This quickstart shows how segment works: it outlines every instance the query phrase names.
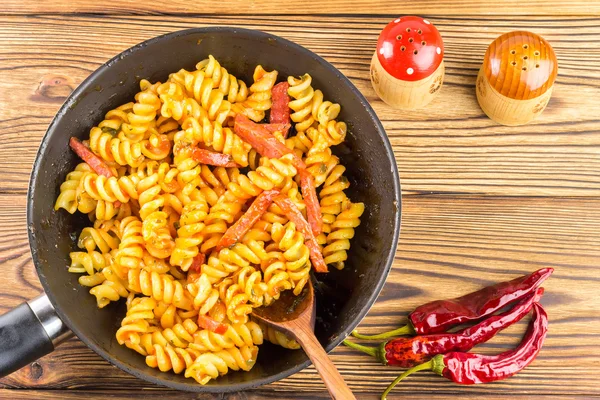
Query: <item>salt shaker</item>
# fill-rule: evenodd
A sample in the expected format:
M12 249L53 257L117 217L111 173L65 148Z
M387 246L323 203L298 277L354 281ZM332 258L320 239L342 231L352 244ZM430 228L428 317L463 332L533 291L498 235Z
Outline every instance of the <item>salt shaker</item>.
M550 44L544 39L536 34L525 31L513 31L502 35L492 42L486 51L483 64L479 71L476 86L476 93L478 101L483 111L493 120L501 124L512 126L526 124L540 115L545 108L551 96L553 87L557 74L557 61L556 56Z
M443 60L444 50L442 38L436 27L424 18L413 16L405 16L396 19L388 24L382 31L379 37L376 50L372 58L370 71L372 84L379 97L385 102L394 108L409 109L421 108L431 102L438 93L442 85L444 76L444 64Z

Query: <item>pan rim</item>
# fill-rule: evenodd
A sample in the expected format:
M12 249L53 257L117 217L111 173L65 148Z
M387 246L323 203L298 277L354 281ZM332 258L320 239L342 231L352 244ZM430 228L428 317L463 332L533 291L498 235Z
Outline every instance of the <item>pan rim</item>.
M399 173L392 147L382 124L368 101L349 79L330 63L315 53L291 41L263 31L235 27L218 26L186 29L165 34L151 38L127 49L104 63L85 79L69 96L53 118L42 139L32 169L27 196L27 222L29 243L35 268L45 292L60 318L79 339L95 352L111 364L132 375L151 383L183 391L211 393L222 393L235 392L268 384L283 379L304 369L312 363L307 359L302 363L265 378L224 386L199 385L195 383L183 384L168 379L169 375L164 373L165 378L160 378L147 374L143 370L131 367L112 356L110 352L88 339L79 329L75 329L68 312L63 310L57 302L47 283L46 277L40 266L42 262L38 257L36 249L38 245L36 237L33 233L33 193L43 154L49 143L50 134L73 102L92 86L97 76L106 71L111 66L132 55L142 48L155 43L193 34L218 34L222 33L241 34L259 39L272 39L282 42L303 56L308 56L338 77L343 85L347 86L362 104L376 126L378 136L383 143L391 169L395 204L392 246L384 261L385 267L381 278L357 315L348 325L325 349L329 353L341 343L363 319L376 301L389 275L397 248L401 223L401 190Z

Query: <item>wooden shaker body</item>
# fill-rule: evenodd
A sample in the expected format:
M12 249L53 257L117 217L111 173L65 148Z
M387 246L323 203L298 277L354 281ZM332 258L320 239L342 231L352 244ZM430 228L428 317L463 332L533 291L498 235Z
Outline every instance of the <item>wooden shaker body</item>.
M373 87L380 98L386 103L394 108L405 109L415 109L424 107L432 101L438 94L443 82L445 69L443 60L436 70L429 76L420 80L414 81L407 81L396 78L387 72L381 64L376 52L371 60L370 74Z

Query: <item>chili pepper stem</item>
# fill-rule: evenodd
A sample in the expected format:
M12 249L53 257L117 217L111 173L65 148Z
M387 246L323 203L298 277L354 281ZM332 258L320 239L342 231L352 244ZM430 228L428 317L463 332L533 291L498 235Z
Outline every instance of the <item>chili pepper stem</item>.
M388 387L381 396L381 400L386 400L387 396L394 387L401 381L408 376L416 372L424 370L431 370L440 375L442 375L442 372L445 367L443 360L443 355L438 355L426 362L411 368L406 371L397 377Z
M370 355L374 357L378 357L378 355L377 348L375 347L364 346L350 341L349 340L345 340L344 339L343 344L347 346L363 352Z
M396 336L411 335L415 335L416 333L411 323L406 325L391 331L390 331L375 335L363 335L358 332L358 330L354 330L351 335L359 339L370 340L378 340L391 338Z

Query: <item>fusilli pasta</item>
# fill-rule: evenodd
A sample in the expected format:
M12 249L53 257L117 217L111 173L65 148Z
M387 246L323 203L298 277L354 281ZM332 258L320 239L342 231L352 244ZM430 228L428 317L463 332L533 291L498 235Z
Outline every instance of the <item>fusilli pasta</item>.
M281 96L271 96L279 71L267 71L261 64L254 69L250 86L230 73L211 54L190 71L183 69L171 74L165 82L140 81L140 91L131 102L109 111L98 125L92 128L84 145L104 164L101 172L82 162L65 177L54 209L88 214L91 224L78 235L77 250L70 253L69 272L80 274L79 283L89 288L100 308L126 297L127 312L116 334L117 342L143 355L149 367L184 375L204 384L230 371L249 370L255 364L259 347L265 340L288 349L299 349L299 343L284 334L250 318L253 309L276 301L285 289L299 295L309 282L311 268L319 269L311 251L321 255L321 262L343 269L352 237L364 211L364 204L352 202L345 192L350 184L344 173L346 169L331 149L345 140L347 125L338 119L341 106L325 99L321 91L312 87L312 76L287 77L291 121L291 136L286 138L279 128L267 124L259 134L267 144L255 143L238 129L239 117L262 123L271 112L273 102L280 106ZM303 219L319 218L320 234L316 238L298 226ZM278 201L283 197L292 200L288 208L298 208L294 216ZM271 199L263 205L255 206L262 197ZM257 206L261 214L250 215Z

